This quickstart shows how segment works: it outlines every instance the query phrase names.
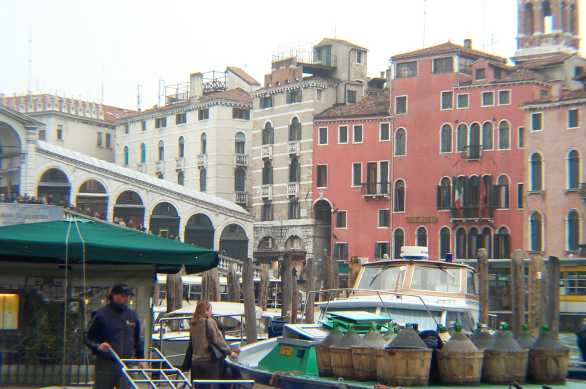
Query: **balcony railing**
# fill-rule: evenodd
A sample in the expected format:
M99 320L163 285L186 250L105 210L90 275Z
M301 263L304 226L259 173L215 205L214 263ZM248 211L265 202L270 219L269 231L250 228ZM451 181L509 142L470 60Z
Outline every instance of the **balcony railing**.
M290 155L294 155L298 156L300 153L300 142L298 141L291 141L289 142L288 143L288 154Z
M390 183L386 182L368 182L362 184L362 196L365 198L390 198Z
M261 196L263 199L272 200L272 185L268 184L270 185L262 185L261 188Z
M472 161L476 160L480 160L482 155L482 146L480 145L468 145L463 153L463 157L468 160Z
M460 207L455 207L451 208L451 213L452 221L478 220L482 220L487 221L492 220L494 215L494 208L486 206L464 206Z
M197 159L197 163L198 167L205 167L207 164L207 154L198 154Z
M269 144L265 145L262 145L261 148L261 158L264 159L272 159L273 153L273 145Z
M287 195L289 196L293 196L297 197L299 192L299 183L295 182L289 182L287 185Z
M176 158L176 170L180 171L185 169L185 159L181 157L182 158Z
M165 162L161 160L157 161L156 160L156 165L155 167L156 173L164 173L165 169Z
M146 173L147 169L147 167L146 163L138 163L137 165L137 169L139 172Z
M248 204L248 193L244 191L235 191L234 194L234 202L238 204L244 205Z
M235 165L237 166L241 166L246 167L248 164L248 156L245 154L236 154L235 157Z

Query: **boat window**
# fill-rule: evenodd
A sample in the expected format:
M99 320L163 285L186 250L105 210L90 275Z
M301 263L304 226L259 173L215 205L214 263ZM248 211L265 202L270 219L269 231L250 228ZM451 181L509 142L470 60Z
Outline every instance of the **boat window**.
M478 285L477 276L474 272L470 271L466 271L467 277L467 286L466 293L475 295L478 294L477 285Z
M387 309L381 308L380 315L383 316L390 316L393 321L394 322L402 326L411 323L417 323L419 331L428 330L437 330L437 324L441 324L441 312L437 311L431 311L411 309L405 309L389 308Z
M384 268L378 267L365 267L359 283L359 289L380 290L398 290L402 288L406 270L404 266L398 267L388 267Z
M448 269L425 267L420 266L415 268L413 275L411 287L413 289L441 292L455 293L459 292L459 269Z
M461 323L462 328L466 332L471 332L475 329L475 325L474 320L470 312L460 312L448 311L446 319L448 326L452 327L452 324L457 323Z

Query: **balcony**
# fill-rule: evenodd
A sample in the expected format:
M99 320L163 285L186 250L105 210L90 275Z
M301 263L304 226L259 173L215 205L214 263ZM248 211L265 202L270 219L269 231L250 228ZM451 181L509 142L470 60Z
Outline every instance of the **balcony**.
M165 170L165 161L161 160L157 161L156 162L155 169L156 173L160 173L163 174Z
M386 182L368 182L362 184L362 194L363 198L367 199L386 198L390 198L390 183Z
M454 207L450 209L451 213L451 218L453 223L464 222L470 221L471 222L492 222L494 215L494 208L486 206L479 206L476 205L472 206Z
M138 163L137 165L137 169L139 172L146 173L147 171L147 167L146 163Z
M261 194L261 198L267 200L272 200L272 185L268 184L270 185L262 185L260 190Z
M235 157L235 165L238 166L246 167L248 164L248 156L245 154L236 154Z
M237 204L246 206L248 203L248 193L244 191L235 191L234 194L234 202Z
M477 161L481 159L482 155L482 146L480 145L469 145L467 146L466 146L465 150L462 154L465 159L469 161Z
M261 148L261 159L272 159L273 153L273 145L269 144L265 145L262 145Z
M287 185L287 195L297 197L299 193L299 183L295 182L289 182Z
M300 142L298 141L292 141L288 142L288 154L291 155L299 156L300 154Z
M205 167L207 164L207 154L198 154L197 159L197 166L200 168Z
M176 170L179 171L184 170L185 168L185 159L181 157L182 158L176 158Z

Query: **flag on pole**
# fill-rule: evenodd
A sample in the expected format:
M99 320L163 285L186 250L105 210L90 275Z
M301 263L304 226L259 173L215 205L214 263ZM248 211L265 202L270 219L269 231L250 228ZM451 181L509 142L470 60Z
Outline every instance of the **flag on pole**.
M455 177L454 180L454 207L457 208L461 208L463 204L464 187L463 183L463 179L460 177Z

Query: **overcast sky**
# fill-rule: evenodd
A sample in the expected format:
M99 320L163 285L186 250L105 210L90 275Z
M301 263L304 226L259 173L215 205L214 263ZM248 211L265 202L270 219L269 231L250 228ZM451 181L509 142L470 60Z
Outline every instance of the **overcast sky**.
M387 68L389 56L414 49L450 40L459 44L466 38L472 38L474 47L508 57L514 53L517 24L515 0L427 0L427 17L424 24L424 0L388 0L332 1L320 0L274 1L136 0L0 0L0 45L3 54L0 63L0 94L25 93L30 85L32 90L98 101L103 97L104 103L135 109L137 102L137 85L142 85L142 108L157 104L159 79L169 84L187 81L192 71L224 70L227 65L241 66L262 83L263 75L270 70L271 55L298 46L310 46L326 36L349 40L369 49L369 75L376 75ZM581 11L582 32L586 19L583 7ZM29 77L28 58L33 60Z

